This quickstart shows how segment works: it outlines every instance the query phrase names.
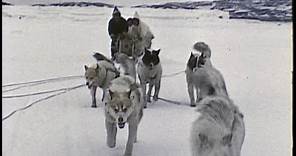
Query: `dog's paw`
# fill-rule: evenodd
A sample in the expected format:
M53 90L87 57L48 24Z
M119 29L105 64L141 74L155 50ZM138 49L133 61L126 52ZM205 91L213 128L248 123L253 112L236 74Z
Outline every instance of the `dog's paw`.
M190 104L190 107L196 107L196 104Z
M198 103L203 99L201 98L197 98L196 101L196 103Z
M150 103L151 101L151 99L148 95L146 98L146 101Z
M115 144L113 145L106 145L110 148L115 148Z
M92 108L96 108L98 106L95 105L91 105Z
M116 146L116 142L112 141L108 141L110 142L107 142L107 146L110 148L114 148Z
M157 101L158 99L157 95L156 97L155 95L153 98L154 101Z
M130 152L126 152L125 151L124 156L132 156L132 153Z

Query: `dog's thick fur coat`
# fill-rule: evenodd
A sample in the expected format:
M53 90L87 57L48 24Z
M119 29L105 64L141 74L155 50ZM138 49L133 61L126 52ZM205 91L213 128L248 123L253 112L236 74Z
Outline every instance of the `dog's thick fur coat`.
M106 98L105 105L105 123L107 134L107 145L112 148L116 146L116 142L117 124L119 128L124 128L126 122L128 125L128 139L125 151L124 156L132 156L133 145L135 141L136 143L137 138L137 134L138 126L143 115L143 106L144 98L140 84L137 84L133 78L129 76L123 75L111 81L109 88L108 86L109 93Z
M116 53L115 56L115 62L119 64L120 66L120 70L118 71L122 72L123 75L129 75L136 80L136 67L135 63L136 65L134 58L132 58L123 53Z
M92 107L96 107L96 93L97 87L101 88L103 91L102 101L103 101L105 94L106 87L109 85L110 81L119 76L119 72L116 69L113 63L104 56L102 54L96 53L93 55L97 60L97 64L95 64L89 67L85 65L84 67L85 69L85 74L86 84L90 90L92 98Z
M218 96L210 97L210 96L205 98L199 102L197 111L200 113L200 116L193 122L191 132L191 142L192 156L240 156L241 148L244 140L245 134L245 127L242 114L229 98L224 96Z
M196 106L196 103L202 99L203 98L209 95L221 95L228 96L228 94L226 88L224 79L222 75L218 70L214 68L210 60L211 52L209 48L206 44L202 42L199 42L194 45L194 49L195 48L201 51L201 55L194 55L192 52L187 63L186 72L185 70L186 76L187 86L188 92L190 99L190 105L192 106ZM196 92L196 98L195 100L194 91Z
M162 69L159 57L158 54L159 56L160 49L158 50L154 50L150 51L146 49L144 55L140 61L138 62L137 71L141 86L142 86L143 91L145 99L144 102L144 108L148 107L147 106L147 102L151 102L151 100L150 100L152 88L155 87L154 95L153 96L153 100L157 101L158 99L158 95L160 90L162 71ZM146 86L147 82L149 86L148 92L146 95Z

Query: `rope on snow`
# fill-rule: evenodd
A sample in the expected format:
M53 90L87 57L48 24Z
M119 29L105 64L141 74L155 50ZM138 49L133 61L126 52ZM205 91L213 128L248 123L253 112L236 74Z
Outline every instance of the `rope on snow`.
M68 92L69 91L80 88L84 86L85 86L85 84L81 84L73 87L68 88L65 90L64 90L61 92L56 93L45 97L39 99L31 103L26 106L15 110L10 113L3 118L2 117L2 122L4 121L16 113L20 111L21 111L25 110L38 103L39 102L52 98L56 96L64 94Z
M41 80L37 80L28 82L12 83L10 84L2 85L2 87L6 87L15 86L29 84L42 83L40 82L44 83L52 81L66 80L80 78L84 77L81 75L75 75L77 76L68 76L60 77L45 79Z
M64 88L63 88L52 90L44 91L32 93L25 94L13 95L2 96L2 98L16 98L30 96L44 94L55 92L67 90L70 88L68 87ZM72 88L74 87L69 87Z

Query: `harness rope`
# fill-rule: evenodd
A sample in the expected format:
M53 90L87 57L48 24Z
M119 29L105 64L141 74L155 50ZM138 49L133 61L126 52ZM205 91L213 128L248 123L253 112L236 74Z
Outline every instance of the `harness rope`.
M177 101L166 99L167 98L158 97L158 99L166 102L178 105L188 105L188 104Z
M3 87L7 87L21 85L30 84L41 83L45 83L53 81L67 80L72 79L81 78L84 76L80 75L76 75L78 76L69 76L59 77L46 79L40 80L31 81L27 82L14 83L3 85L1 86Z
M31 96L37 95L50 93L55 92L67 90L70 88L68 86L67 88L63 88L52 90L45 91L39 92L37 92L26 94L12 95L2 96L2 98L18 98L22 97Z
M27 109L36 104L40 102L54 97L60 95L64 94L72 90L74 90L85 86L85 84L80 84L82 85L78 85L67 89L57 93L44 97L33 102L24 107L17 109L13 111L4 117L2 118L2 122L4 121L16 113L20 111L26 110Z
M66 93L69 91L83 87L86 84L82 84L73 87L67 88L62 88L54 90L45 91L26 94L14 95L2 96L2 98L16 98L29 96L45 94L50 93L57 92L59 92L48 96L46 96L35 101L26 106L15 110L10 113L1 119L4 121L18 112L21 111L25 110L38 103L43 101ZM53 81L66 80L78 78L82 78L83 76L79 75L81 76L69 76L53 78L40 80L32 81L28 82L14 83L1 86L3 87L16 86L21 85L21 86L6 90L3 92L6 92L18 89L25 87L37 85ZM178 105L187 105L181 102L170 100L165 98L159 97L158 99L166 102ZM162 78L171 77L184 73L184 71L179 71L179 72L163 75ZM109 71L112 72L114 72L117 76L119 72L112 69L106 68L106 76ZM106 82L106 77L105 80Z

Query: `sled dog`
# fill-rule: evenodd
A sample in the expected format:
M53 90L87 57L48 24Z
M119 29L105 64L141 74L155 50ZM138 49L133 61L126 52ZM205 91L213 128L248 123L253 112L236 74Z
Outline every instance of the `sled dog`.
M135 82L135 81L131 76L123 75L111 81L109 88L108 86L109 93L106 97L105 106L105 124L107 132L107 145L111 148L115 147L116 143L117 124L120 129L124 128L126 123L128 123L128 139L125 151L124 156L131 156L133 148L133 143L136 142L137 136L137 131L139 123L143 115L143 105L144 97L142 91L141 86Z
M152 88L155 87L154 96L153 95L153 100L157 101L158 99L158 95L160 90L162 71L162 69L159 57L160 48L159 50L152 50L152 51L145 49L144 53L140 61L138 62L137 71L141 86L142 86L143 91L145 99L144 102L144 108L148 107L147 106L147 102L151 102L150 98L151 94ZM146 85L148 82L149 86L148 93L146 93Z
M208 95L228 95L227 92L224 79L221 73L216 69L213 66L210 59L210 50L208 46L207 46L203 43L204 44L200 44L201 48L197 47L198 44L195 44L195 48L201 50L201 52L196 54L191 53L190 57L187 63L187 66L185 71L186 75L187 86L188 92L190 99L190 105L194 107L199 100ZM196 93L196 100L195 98L194 93ZM203 48L203 47L207 47L208 48Z
M206 43L202 42L197 42L193 45L193 49L197 51L201 52L202 56L206 58L211 58L211 51L209 47Z
M130 57L123 53L116 53L115 56L115 63L118 63L119 64L119 68L118 66L120 72L124 75L129 75L136 80L136 71L135 60L131 57Z
M103 101L105 94L106 87L107 87L110 82L110 81L119 76L119 72L116 69L114 65L111 60L107 59L106 57L99 53L96 53L92 56L96 58L97 62L97 63L89 67L86 65L84 66L85 70L85 74L86 84L90 90L90 91L92 98L92 103L91 107L96 107L96 93L97 87L101 88L103 90L102 101Z
M212 97L207 97L198 103L197 110L201 115L193 122L190 135L190 139L192 154L192 156L240 156L241 147L244 141L245 133L245 127L242 113L238 109L228 97L223 97L216 96Z

